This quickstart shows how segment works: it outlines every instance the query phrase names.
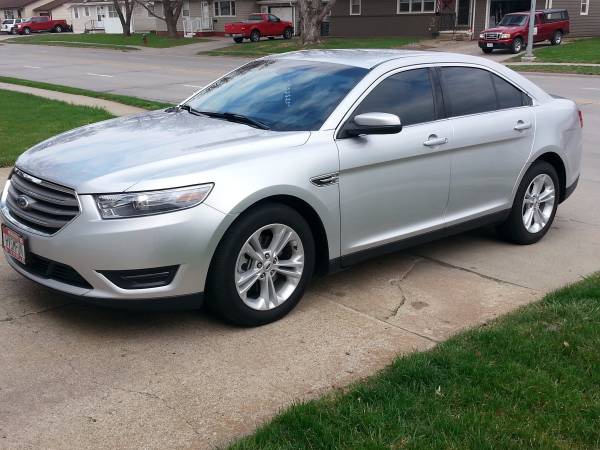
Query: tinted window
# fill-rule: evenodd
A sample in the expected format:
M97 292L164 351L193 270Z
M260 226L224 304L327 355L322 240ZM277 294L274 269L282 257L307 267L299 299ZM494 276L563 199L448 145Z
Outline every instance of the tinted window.
M444 93L444 99L449 116L459 116L480 113L497 109L496 97L490 73L481 69L461 67L446 67L441 70Z
M262 15L254 14L249 16L248 21L261 21L263 20Z
M381 112L394 114L400 117L403 125L408 125L432 121L436 119L432 85L428 69L417 69L403 72L393 75L384 80L370 93L356 110L355 115L371 112Z
M199 111L240 114L262 122L277 131L306 130L318 130L333 110L355 85L368 73L367 69L339 64L289 60L265 59L249 63L208 86L189 101L189 105Z
M523 93L519 89L496 75L491 74L496 91L499 109L511 108L523 106Z
M277 17L273 15L269 15L269 20L273 22L277 22L278 20L278 18Z

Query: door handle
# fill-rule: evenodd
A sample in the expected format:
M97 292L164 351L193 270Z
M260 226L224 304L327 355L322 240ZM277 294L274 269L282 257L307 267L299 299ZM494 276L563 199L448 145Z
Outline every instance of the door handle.
M448 142L448 138L439 138L435 135L431 135L424 143L423 141L423 145L429 147L434 147L445 144Z
M525 122L521 120L520 119L514 127L514 130L519 131L523 131L531 128L532 124L529 122Z

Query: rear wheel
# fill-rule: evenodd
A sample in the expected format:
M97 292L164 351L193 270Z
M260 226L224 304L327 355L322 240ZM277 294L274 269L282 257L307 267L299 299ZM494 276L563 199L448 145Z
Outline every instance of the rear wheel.
M562 31L558 30L556 30L553 34L553 35L550 41L552 45L559 45L562 43L562 39L563 35Z
M284 39L291 39L293 35L293 29L291 28L286 28L283 35Z
M261 36L260 31L256 30L253 30L251 33L250 37L250 41L254 42L258 42L259 41Z
M212 261L207 288L207 305L229 321L242 326L256 326L272 322L281 318L291 311L300 300L313 274L315 261L315 245L310 227L300 214L288 206L273 203L261 206L241 217L228 231L221 241Z
M498 228L501 235L511 242L524 245L533 244L543 238L551 226L554 219L559 201L560 186L557 172L552 165L544 161L538 161L531 166L524 176L518 189L512 209L508 219Z
M31 32L30 28L27 27L23 29L23 33L26 35L30 35L31 33Z
M511 51L513 54L517 54L521 52L523 48L523 39L519 37L518 37L513 40L513 41L511 45Z
M56 25L56 28L55 26L54 30L56 33L61 33L63 30L61 26L60 25Z
M491 54L493 50L492 48L482 48L483 53L487 54Z
M233 38L234 42L238 44L243 42L243 37L237 37Z

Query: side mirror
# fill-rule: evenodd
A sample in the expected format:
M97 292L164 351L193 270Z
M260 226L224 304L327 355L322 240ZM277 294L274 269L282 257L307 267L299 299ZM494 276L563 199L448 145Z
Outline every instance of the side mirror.
M372 112L358 115L348 122L343 129L340 137L353 137L361 135L371 135L398 134L402 129L401 119L396 115L387 113Z

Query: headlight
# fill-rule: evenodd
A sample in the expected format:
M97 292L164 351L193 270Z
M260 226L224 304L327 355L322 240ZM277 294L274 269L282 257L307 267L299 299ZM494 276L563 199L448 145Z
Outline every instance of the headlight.
M510 34L504 33L500 35L500 38L503 39L508 39L512 36Z
M484 39L485 38L485 34L483 33L482 32L479 36L480 39Z
M96 195L95 198L100 214L103 219L112 219L144 216L171 212L189 208L199 205L206 199L212 189L213 183L200 185L166 190L115 194L108 194Z

